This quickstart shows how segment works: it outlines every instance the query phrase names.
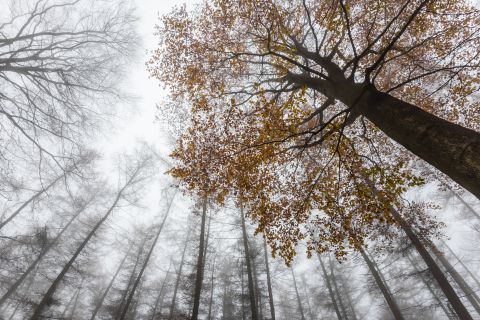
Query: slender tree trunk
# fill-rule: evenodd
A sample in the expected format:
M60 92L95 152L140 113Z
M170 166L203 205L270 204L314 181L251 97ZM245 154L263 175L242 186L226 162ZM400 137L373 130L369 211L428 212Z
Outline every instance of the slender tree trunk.
M16 304L15 308L12 313L8 319L8 320L12 320L16 314L16 313L22 304L22 301L20 301ZM31 287L34 282L35 278L33 275L29 280L25 291L28 293Z
M346 291L345 294L350 311L351 309L352 315L353 320L358 320L353 302L352 301L351 296L349 291ZM341 280L341 281L344 288L348 287L342 277ZM381 274L380 275L381 277ZM384 282L385 284L385 281Z
M65 225L62 229L48 245L44 248L33 262L29 266L19 279L18 279L12 284L4 295L0 299L0 306L2 306L7 300L18 288L28 276L36 267L42 260L45 255L57 244L60 238L73 222L87 207L89 202L83 204L81 208L75 213Z
M256 306L256 300L255 296L253 278L252 273L252 269L249 250L247 234L246 230L245 219L243 210L243 206L241 204L240 208L243 240L245 260L247 270L248 286L252 320L258 320L258 314Z
M402 314L401 311L386 285L382 279L376 267L362 248L360 248L360 252L370 271L373 276L378 287L382 293L388 305L391 312L396 320L403 320L405 319Z
M348 314L343 302L342 295L342 294L339 289L336 279L336 277L332 260L331 259L329 255L329 263L331 276L332 284L333 282L334 292L336 293L338 300L339 307L343 315L344 319L348 320Z
M437 302L437 303L441 308L444 312L448 319L457 319L455 315L448 309L440 298L435 292L430 283L426 280L422 274L423 272L419 270L416 264L408 254L407 253L407 257L412 266L414 270L419 276L422 281L425 285L431 294Z
M77 293L76 295L74 304L72 310L71 315L69 319L72 320L74 319L75 314L78 304L78 302L81 290L83 286L84 280L83 278L82 281L79 288L78 287Z
M170 272L171 263L170 261L170 265L166 273L165 277L163 281L158 295L154 304L154 307L152 311L152 315L150 319L150 320L154 320L156 315L157 309L159 309L161 315L163 306L164 292L165 284L166 284L169 272ZM159 304L160 302L160 306L159 308Z
M306 282L304 277L302 277L302 282L304 290L305 299L307 303L308 311L308 315L310 320L313 320L314 318L313 312L311 307L310 298L308 291L308 286Z
M0 223L0 229L1 229L12 220L19 214L31 203L54 186L54 185L68 174L68 172L66 172L55 179L51 182L45 187L38 191L33 195L18 208L13 212L10 216Z
M184 265L184 260L188 242L189 240L189 235L187 232L187 235L184 246L178 271L175 284L174 286L174 290L171 305L170 304L169 320L173 320L176 304L176 299L177 293L181 278L183 265Z
M293 267L290 268L291 271L294 287L299 310L301 317L302 320L306 320L304 314L303 307L301 301L300 295L299 294L297 285L295 275L293 269Z
M137 299L135 299L133 308L132 317L130 318L134 319L137 319L138 306L139 306L141 298L142 291L144 283L144 278L142 278L138 286L138 290Z
M468 284L444 255L431 241L429 244L430 248L433 253L443 266L446 270L452 277L464 294L467 299L474 308L480 316L480 298L476 293Z
M437 179L443 186L449 190L452 195L460 201L465 208L467 208L470 213L476 218L480 220L480 213L477 212L468 202L464 200L464 198L460 195L439 177L432 171L430 171Z
M268 253L267 244L265 238L263 238L264 257L265 261L266 271L267 281L267 285L269 297L269 302L270 310L271 320L275 320L275 310L273 296L271 279L270 274L269 264Z
M140 170L137 170L130 178L127 182L117 194L115 199L111 206L100 220L98 221L79 246L73 255L53 282L43 297L41 301L36 308L32 317L31 316L31 320L35 320L40 319L43 311L53 296L57 288L72 265L88 243L95 233L111 214L113 212L121 198L122 195L126 188L133 180L136 176Z
M480 282L477 278L463 262L455 253L447 244L446 242L442 241L443 247L444 245L455 258L460 264L467 272L475 282L480 289Z
M322 260L319 254L317 254L318 259L320 263L321 267L325 280L327 288L333 304L336 315L338 320L343 320L343 318L337 303L333 289L330 281L330 277L329 276Z
M136 290L136 289L140 282L143 276L143 274L147 266L157 242L162 230L170 211L171 206L174 200L172 199L165 214L161 223L158 229L157 233L148 253L138 275L131 291L121 314L119 318L120 320L124 320Z
M244 272L243 263L241 266L241 300L242 316L242 320L244 320L246 319L245 306L245 298L244 281Z
M91 317L90 320L94 320L105 299L107 295L114 283L118 275L123 268L125 262L133 246L133 242L132 242L129 247L125 255L119 265L112 278L103 293L100 299L96 305Z
M473 320L473 319L442 271L435 261L430 255L426 248L411 227L403 218L398 211L393 208L389 211L400 226L404 231L426 264L434 278L435 278L451 305L460 319L465 320Z
M258 311L259 319L263 319L262 304L261 297L261 293L259 288L258 279L258 275L255 260L251 257L253 276L255 293L257 310Z
M205 255L204 257L205 243L205 226L206 222L207 202L206 196L203 200L202 210L201 225L199 245L199 250L196 271L196 276L194 296L194 300L192 313L191 320L198 320L200 301L203 282L204 265L204 261Z
M209 304L208 311L208 315L207 319L210 320L212 319L211 314L212 316L213 295L214 291L214 282L215 264L216 257L215 255L213 262L211 278L211 287Z
M137 268L140 262L147 239L147 236L145 236L142 241L139 247L138 252L136 256L135 263L131 272L128 280L127 285L122 295L122 297L120 303L117 308L115 312L115 319L119 318L121 313L123 310L125 303L126 300L131 287L133 284L137 270Z

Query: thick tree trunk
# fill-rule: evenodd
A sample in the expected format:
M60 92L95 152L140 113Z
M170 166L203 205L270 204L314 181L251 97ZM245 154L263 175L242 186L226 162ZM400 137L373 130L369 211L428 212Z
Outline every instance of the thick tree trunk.
M373 276L376 283L378 287L382 293L393 315L396 320L404 320L402 313L395 300L388 289L387 286L382 279L379 272L374 264L370 259L363 249L360 249L360 252L370 271Z
M403 218L398 211L393 208L391 208L390 212L394 218L406 234L426 264L434 278L435 278L451 305L460 319L465 320L473 320L473 319L444 274L438 265L430 255L426 248L407 222Z
M247 269L248 284L250 304L251 310L251 320L258 320L258 314L256 306L256 300L255 296L253 279L251 262L246 229L245 220L242 204L240 207L241 219L243 239L244 253L245 257L245 261Z
M294 272L293 267L290 268L291 271L294 287L295 290L298 307L301 317L302 320L306 320L304 314L303 308L300 296L298 290L298 289Z
M206 196L203 200L202 208L201 225L199 244L199 249L196 270L196 277L194 294L194 298L192 314L191 319L194 320L198 320L198 316L200 303L201 294L203 282L204 264L205 254L204 256L205 246L205 226L206 222L207 202Z
M120 320L124 320L136 290L136 289L140 282L143 276L143 274L147 266L157 242L162 230L170 211L171 206L174 200L172 199L165 214L159 227L158 231L152 244L147 255L138 275L135 282L134 281L133 287L126 302L122 312L119 318Z
M33 271L43 258L50 250L52 248L57 244L60 238L63 234L78 216L85 210L89 203L84 203L70 219L67 223L52 241L44 248L33 262L29 266L19 279L18 279L12 284L4 295L0 299L0 306L2 306L6 301L18 288L23 282L29 274Z
M317 254L318 259L320 263L321 267L325 280L326 285L329 292L330 297L338 320L343 320L343 318L337 303L333 289L330 281L330 277L329 276L322 260L319 254Z
M269 264L268 253L267 244L265 238L263 238L264 257L265 261L266 271L267 281L267 285L269 297L269 304L270 310L271 320L275 320L275 308L274 304L272 286L270 273Z
M459 288L463 291L464 295L480 316L480 299L476 292L472 289L455 268L448 260L440 250L431 242L429 244L431 250L436 257L441 263L445 269L452 277L457 284Z
M365 87L362 91L364 92L354 107L359 113L367 118L388 136L416 155L447 175L460 185L480 199L480 157L478 153L480 149L480 133L442 119L413 105L381 92L372 87Z
M132 247L133 247L133 242L129 247L125 255L121 261L118 267L109 283L103 293L100 299L96 305L91 317L90 320L94 320L105 299L107 295L114 283L118 275L123 268L124 264L126 260L127 259Z
M174 319L174 315L176 304L176 298L181 278L185 255L189 239L189 235L187 232L187 235L182 253L181 259L175 283L174 288L172 299L172 301L170 305L169 318L167 319L172 320Z
M41 301L36 308L32 317L31 316L31 320L37 320L41 318L43 310L46 308L49 302L52 298L58 286L61 282L68 271L93 236L100 227L107 219L115 209L122 195L126 188L133 180L136 174L132 175L128 182L124 186L117 194L116 198L111 206L100 220L98 221L79 246L73 255L53 282L50 286L48 290L43 297Z

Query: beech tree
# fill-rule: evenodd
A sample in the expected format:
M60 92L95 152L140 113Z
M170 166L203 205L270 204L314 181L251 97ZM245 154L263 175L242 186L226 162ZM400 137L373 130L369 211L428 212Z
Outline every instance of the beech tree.
M290 261L297 241L313 235L320 240L310 244L309 250L335 251L340 258L347 247L359 248L373 229L385 224L395 224L389 209L407 188L422 184L423 180L409 170L415 158L405 148L443 172L480 198L480 164L475 150L479 148L478 120L479 102L471 96L479 89L478 31L480 12L466 1L371 1L367 0L295 1L215 1L211 0L191 10L180 7L163 17L158 29L160 44L148 64L149 72L170 89L170 97L185 124L172 155L177 161L170 173L181 180L188 189L205 191L220 203L228 193L238 192L251 217L259 222L258 231L265 233L274 253L279 253ZM364 178L369 177L384 196L380 201L366 189ZM301 227L307 220L313 226L307 233ZM312 217L315 208L324 213Z

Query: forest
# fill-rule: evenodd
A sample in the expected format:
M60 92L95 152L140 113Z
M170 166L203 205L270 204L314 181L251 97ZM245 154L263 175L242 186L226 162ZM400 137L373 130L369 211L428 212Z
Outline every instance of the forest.
M121 320L480 320L480 51L480 1L469 0L0 0L0 320L30 319Z

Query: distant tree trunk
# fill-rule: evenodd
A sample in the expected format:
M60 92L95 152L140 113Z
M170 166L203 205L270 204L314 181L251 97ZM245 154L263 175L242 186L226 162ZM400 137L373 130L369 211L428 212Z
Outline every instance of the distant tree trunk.
M139 306L141 298L142 291L144 283L144 278L142 277L138 286L138 288L136 291L138 292L137 297L134 302L132 315L131 318L132 319L137 319L138 306Z
M256 306L256 300L255 296L253 278L252 273L252 269L249 250L247 234L246 230L245 219L242 204L240 207L241 219L243 239L244 253L245 257L245 261L247 269L248 286L252 320L258 320L258 314Z
M308 315L310 320L312 320L316 317L313 316L313 312L311 307L309 294L308 292L308 288L307 284L305 280L305 277L302 276L302 282L304 290L305 299L307 303L308 311Z
M39 191L38 191L27 200L6 219L0 223L0 229L1 229L12 220L19 214L31 203L54 186L54 185L68 174L68 171L56 178L45 187L44 187Z
M22 301L19 301L16 305L12 313L8 319L8 320L12 320L16 314L16 313L22 304ZM34 276L30 277L30 278L26 287L26 292L30 292L29 291L31 287L34 282L35 278Z
M168 208L158 229L157 233L148 253L138 275L131 291L121 314L119 318L120 320L124 320L134 295L137 287L139 284L143 276L143 274L147 266L162 230L170 211L171 206L173 202L173 198L169 203Z
M358 320L353 302L352 303L351 295L349 291L347 291L346 293L345 291L345 296L346 296L349 308L352 312L352 316L353 320ZM341 279L342 285L343 285L345 289L347 286L342 277ZM381 272L380 275L381 277Z
M189 235L187 232L187 235L182 253L181 259L175 283L174 288L171 305L170 304L169 320L173 320L175 310L177 293L181 278L183 265L184 265L184 260L187 247L189 239Z
M246 319L245 308L245 300L244 283L244 272L243 263L240 268L241 270L241 298L242 316L242 320L244 320Z
M380 271L376 267L362 248L360 248L360 252L368 267L370 271L373 276L378 287L382 293L388 305L391 312L396 320L403 320L405 319L402 314L396 302L387 286L382 279L380 275Z
M171 263L170 261L170 265L166 273L165 277L163 281L158 295L157 296L152 313L150 320L155 320L155 318L157 310L158 308L160 311L160 315L162 312L164 296L164 292L165 284L166 284L169 272L170 272ZM160 307L159 305L160 303Z
M90 320L94 320L106 297L109 291L113 285L118 275L123 268L125 262L133 246L133 242L132 242L114 274L112 278L103 293L100 299L96 305L91 317Z
M275 310L273 296L271 279L270 274L269 264L268 255L267 244L264 236L263 241L264 255L266 270L267 281L267 285L269 297L269 302L270 310L271 320L275 320Z
M76 289L66 305L65 306L63 311L60 317L60 319L69 319L66 316L71 304L75 302L74 301L80 289L79 287L77 290Z
M210 282L211 287L208 311L208 315L207 319L210 320L211 320L213 300L214 286L214 282L215 264L216 257L215 255L213 262L211 278L211 284Z
M261 293L259 288L258 279L258 275L255 260L251 257L253 275L255 292L257 311L258 311L259 319L263 319L262 304L261 297Z
M391 208L390 213L404 231L426 264L434 278L435 278L451 305L460 319L465 320L473 320L473 319L444 274L440 268L430 255L420 239L412 229L410 225L403 218L400 213L393 208Z
M317 254L318 259L320 263L321 267L325 280L328 291L333 304L336 315L338 320L344 320L341 313L337 303L333 289L330 281L330 277L329 276L322 260L320 256L320 254Z
M474 308L480 316L480 298L476 293L468 284L444 255L433 243L434 242L429 242L429 246L431 250L438 260L439 260L446 270L452 277L457 284L459 288L463 291L464 295Z
M145 235L139 247L138 252L136 256L135 263L129 277L126 288L122 294L122 297L120 303L117 307L117 309L115 312L115 319L119 319L118 318L123 310L124 305L131 287L133 284L137 270L137 268L140 262L147 239L147 235L146 237Z
M199 249L197 262L195 287L193 307L191 319L194 320L198 320L198 316L200 303L201 294L203 282L204 265L204 261L205 255L204 257L205 243L205 226L206 222L207 202L206 196L203 200L201 222L201 226L199 244Z
M440 297L438 296L434 290L431 285L425 278L422 274L423 272L417 268L417 262L413 261L411 257L407 253L407 257L411 264L415 272L416 272L431 294L437 302L437 304L441 307L448 319L457 319L457 318L453 313L453 318L452 315L452 311L447 308Z
M72 310L71 315L69 319L72 320L74 319L75 314L78 304L78 302L82 287L83 287L84 279L82 279L82 281L79 288L78 287L77 293L76 295L74 304Z
M48 290L43 297L41 301L37 306L31 319L32 320L37 320L41 318L42 313L47 306L49 302L52 298L58 286L61 282L68 271L74 262L83 250L95 233L111 214L114 210L120 200L123 193L137 175L139 172L139 168L131 176L127 182L117 194L112 204L102 218L98 221L79 246L73 255L53 282L50 286Z
M302 320L306 320L304 314L303 307L301 301L300 295L299 294L298 289L294 272L293 267L290 268L291 271L294 287L299 310L301 317Z
M27 269L17 281L11 285L7 291L0 299L0 306L2 306L10 296L14 293L27 277L36 267L43 258L50 250L52 248L57 244L60 238L78 216L85 210L89 203L84 203L77 211L69 220L62 229L55 237L39 254L35 260L31 263Z
M429 170L437 179L443 186L449 190L452 195L460 201L465 208L467 208L470 213L476 218L480 220L480 213L477 212L468 202L464 200L464 198L453 189L432 171L430 170Z
M330 257L329 258L329 263L331 276L332 284L333 282L334 291L336 294L338 299L338 303L341 311L343 315L344 319L348 320L348 314L346 309L343 303L342 294L339 289L338 286L335 275L333 263Z
M443 246L445 246L448 250L455 258L460 264L467 272L475 282L480 289L480 282L478 279L463 262L447 244L445 241L442 241Z

